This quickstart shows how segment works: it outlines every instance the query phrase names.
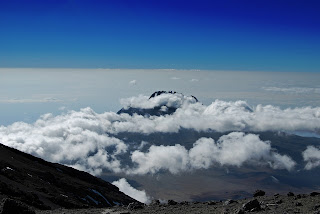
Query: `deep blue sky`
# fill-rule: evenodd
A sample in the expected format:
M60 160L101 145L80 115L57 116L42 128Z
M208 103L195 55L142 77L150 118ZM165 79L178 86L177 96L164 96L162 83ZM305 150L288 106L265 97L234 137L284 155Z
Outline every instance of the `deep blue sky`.
M66 67L89 68L157 68L197 69L288 71L320 71L320 1L304 1L272 1L268 0L242 1L238 0L210 1L199 0L195 1L161 0L136 1L108 0L103 1L89 0L70 0L58 1L46 0L34 1L0 0L0 67Z

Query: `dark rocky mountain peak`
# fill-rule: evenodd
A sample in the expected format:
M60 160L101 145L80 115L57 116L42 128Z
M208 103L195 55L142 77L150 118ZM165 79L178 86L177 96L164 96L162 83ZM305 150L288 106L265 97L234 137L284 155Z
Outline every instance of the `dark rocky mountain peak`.
M136 114L145 116L149 117L150 116L158 116L172 114L176 111L178 107L173 105L174 106L162 102L157 104L151 108L139 107L133 107L131 106L123 108L117 112L117 114L126 113L130 115ZM157 97L164 94L170 94L174 95L175 94L180 96L178 96L182 104L184 98L189 98L191 97L193 100L193 102L198 102L198 99L194 96L193 95L189 96L190 97L185 96L181 93L179 93L175 91L155 91L149 98L150 102Z
M177 94L177 92L175 91L157 91L153 93L149 98L150 99L154 97L158 96L162 94ZM196 101L197 103L198 101L198 100L195 96L191 95L191 97L193 97Z

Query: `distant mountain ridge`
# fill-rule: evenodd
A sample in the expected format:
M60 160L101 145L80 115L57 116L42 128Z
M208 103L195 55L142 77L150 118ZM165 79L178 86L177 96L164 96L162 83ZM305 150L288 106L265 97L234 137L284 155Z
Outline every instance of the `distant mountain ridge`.
M165 105L161 105L151 108L137 108L135 107L123 108L116 113L119 114L126 113L132 116L134 114L136 114L146 116L156 116L169 115L174 113L177 109L176 107ZM182 93L179 93L175 91L155 91L149 98L149 100L153 99L159 96L167 94L178 94L184 96ZM191 95L190 97L194 99L196 103L198 100L195 96Z

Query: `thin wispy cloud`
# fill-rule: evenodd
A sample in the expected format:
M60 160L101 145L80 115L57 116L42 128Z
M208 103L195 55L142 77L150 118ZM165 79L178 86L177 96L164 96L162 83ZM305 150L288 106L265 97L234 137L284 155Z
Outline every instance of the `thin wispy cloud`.
M276 92L291 93L320 93L320 88L316 88L302 87L263 87L262 89L266 91Z
M49 103L62 102L63 100L56 98L52 97L49 97L45 98L18 98L4 99L0 99L0 103Z
M191 79L190 82L198 82L200 80L196 79Z
M58 108L60 111L63 111L67 109L67 107L66 106L62 106Z
M133 86L137 84L137 80L131 80L129 83L130 86Z

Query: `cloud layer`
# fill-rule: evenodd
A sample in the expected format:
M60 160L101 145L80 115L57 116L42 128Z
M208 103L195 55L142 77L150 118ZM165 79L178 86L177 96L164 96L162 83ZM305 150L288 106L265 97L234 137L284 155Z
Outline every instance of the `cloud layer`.
M157 117L145 117L138 115L130 116L125 114L119 115L109 115L109 118L112 118L110 132L114 133L121 132L140 132L144 133L163 132L177 132L182 128L193 129L199 131L215 130L223 132L226 131L302 131L319 132L320 128L320 107L306 107L282 109L278 107L270 105L258 105L252 108L245 101L225 102L227 101L216 100L207 106L195 101L192 97L187 97L177 94L173 95L169 94L164 94L149 100L146 96L140 96L122 100L122 104L127 108L131 107L148 109L157 106L161 106L165 105L178 108L175 114Z
M146 194L145 190L138 190L133 187L129 184L125 178L122 178L117 181L112 182L112 184L118 187L120 191L133 198L143 203L148 204L151 202L151 198Z
M120 170L120 162L115 156L127 152L127 145L119 139L109 136L103 129L108 120L101 120L89 107L78 112L72 111L67 114L60 115L55 117L50 114L44 115L33 124L18 122L6 127L0 126L0 142L4 144L17 149L45 159L49 161L56 162L72 166L78 169L87 171L93 174L100 174L102 169L109 169L116 172Z
M155 107L162 106L178 108L180 108L183 106L188 106L188 105L196 103L196 101L193 97L184 95L179 93L172 94L168 93L164 93L162 94L154 97L150 99L149 98L149 97L142 95L137 96L139 97L134 97L122 99L120 101L124 108L127 109L130 107L135 108L147 109L151 109Z
M319 167L320 165L320 149L313 146L308 146L306 150L303 153L303 159L308 163L305 165L305 169L307 170L310 170L316 167Z
M184 146L177 144L174 146L156 146L152 145L147 152L136 151L132 152L131 161L137 165L130 173L139 174L156 173L162 170L166 170L174 174L184 171L189 171L197 169L207 169L215 165L224 166L233 166L240 167L245 164L252 165L268 165L275 169L283 169L292 170L296 163L288 156L279 154L271 150L270 142L261 141L257 135L251 134L245 134L241 132L233 132L223 136L216 142L211 138L201 138L194 143L192 147L188 152Z
M302 131L318 132L320 128L320 108L313 108L309 107L281 109L272 105L251 107L244 101L228 102L216 100L207 106L195 101L193 97L187 97L180 94L163 94L149 100L145 95L122 100L125 106L148 108L164 105L172 106L177 108L176 112L171 115L146 117L139 115L117 114L113 112L97 113L90 108L85 108L78 111L72 111L56 116L46 114L42 116L35 122L31 124L20 122L7 126L0 126L0 142L6 145L45 159L49 161L57 162L98 175L104 170L134 174L156 173L160 171L168 171L172 173L222 166L234 166L239 167L245 164L254 165L267 165L274 169L283 169L292 170L295 163L290 157L273 151L270 142L261 141L258 135L242 133L253 131ZM192 148L188 150L178 142L173 146L168 146L165 141L159 146L151 145L146 142L134 142L130 145L117 138L117 134L125 132L148 134L158 132L163 134L177 132L183 128L204 131L212 130L221 131L233 131L233 133L223 136L216 142L210 138L200 138L194 144ZM304 157L307 162L307 169L319 166L319 162L315 161L319 150L312 148L304 152ZM124 162L123 156L128 162Z

